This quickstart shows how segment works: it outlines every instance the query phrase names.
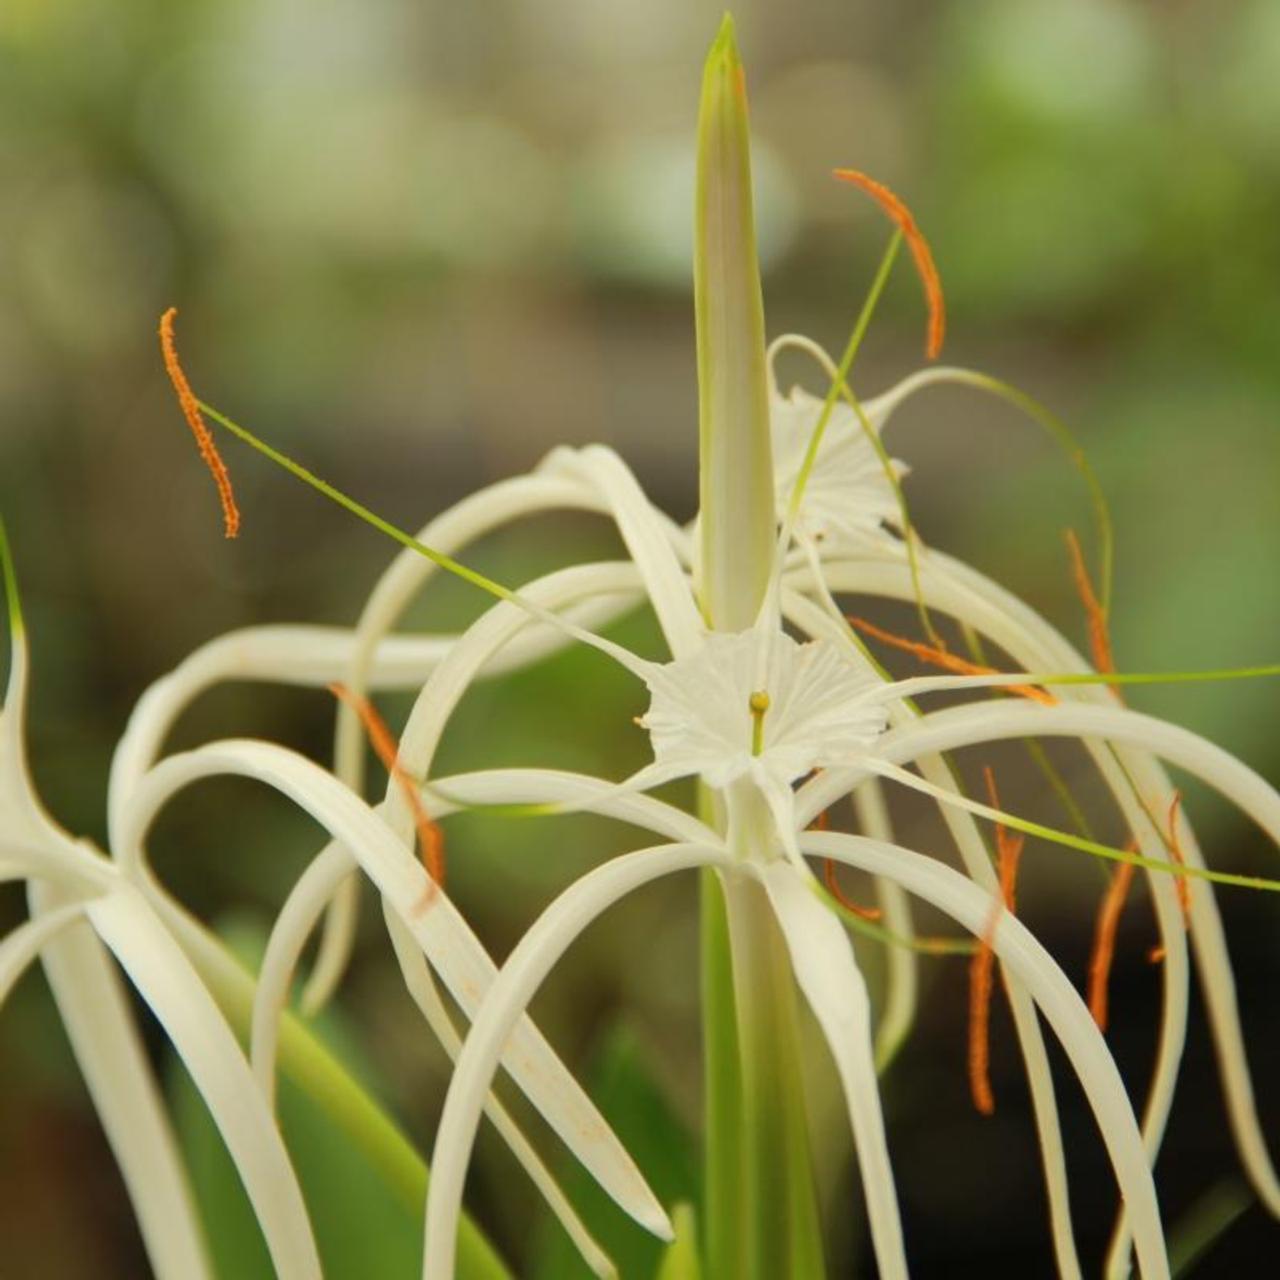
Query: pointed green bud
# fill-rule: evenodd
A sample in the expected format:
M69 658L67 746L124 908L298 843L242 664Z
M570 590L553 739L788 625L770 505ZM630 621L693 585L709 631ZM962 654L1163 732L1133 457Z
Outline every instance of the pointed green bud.
M764 318L754 227L745 80L731 19L727 14L706 60L699 117L695 246L695 292L700 424L700 495L701 529L699 592L704 614L712 627L731 631L752 625L768 584L775 542L775 508L766 371Z

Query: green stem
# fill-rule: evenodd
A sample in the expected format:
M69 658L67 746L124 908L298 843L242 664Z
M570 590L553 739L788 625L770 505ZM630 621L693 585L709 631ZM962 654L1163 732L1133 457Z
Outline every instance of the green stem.
M799 1030L793 983L785 944L764 890L756 880L734 875L725 882L741 1052L743 1214L737 1225L747 1255L745 1268L737 1273L753 1280L770 1280L783 1276L804 1280L825 1276L821 1228L810 1154L799 1046Z
M706 1274L733 1280L806 1279L823 1274L819 1225L803 1101L794 988L784 946L763 891L742 876L703 876L702 949L706 1067ZM695 293L700 415L700 513L699 596L705 619L716 630L734 632L753 626L770 583L777 535L762 299L754 230L745 80L731 21L726 17L706 62L699 119L695 267ZM768 839L771 827L767 812L755 826L754 839Z
M704 1073L705 1148L704 1178L705 1270L709 1276L741 1276L746 1274L745 1238L740 1226L744 1218L744 1184L742 1154L742 1077L725 893L715 870L705 869L701 874L700 938Z

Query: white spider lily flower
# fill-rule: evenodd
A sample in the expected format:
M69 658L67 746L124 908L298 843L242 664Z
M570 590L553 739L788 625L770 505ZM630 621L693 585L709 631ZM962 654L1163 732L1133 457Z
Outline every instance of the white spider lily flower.
M854 546L880 533L884 525L896 525L900 518L900 503L880 455L868 437L868 429L880 434L891 412L915 386L909 381L862 406L866 427L851 406L843 401L834 404L793 527L797 540L819 542L835 539ZM786 521L792 496L802 473L814 431L824 412L825 401L795 385L784 395L774 384L770 396L770 422L773 454L776 510L779 525ZM836 372L823 349L796 334L777 339L769 348L770 372L778 353L789 347L805 350ZM902 461L890 459L892 479L900 481L910 470Z
M29 963L42 960L90 1091L120 1165L153 1269L164 1280L200 1280L211 1275L198 1217L161 1097L110 957L114 957L165 1030L209 1108L245 1185L279 1276L318 1280L320 1264L303 1200L287 1154L234 1035L190 963L135 882L88 843L71 838L47 815L33 788L26 762L24 727L29 679L27 642L7 540L0 525L0 569L7 597L11 652L7 692L0 713L0 853L5 878L27 880L31 918L0 943L0 1003Z
M412 804L392 785L375 816L254 744L222 744L159 764L136 789L130 846L169 791L206 771L239 770L274 781L328 823L334 839L298 884L272 938L266 994L255 1015L255 1063L270 1076L274 1021L307 932L357 860L376 882L409 990L447 1045L431 965L472 1019L438 1132L423 1258L427 1280L450 1277L467 1160L493 1076L513 1043L529 1043L523 1010L561 952L602 911L643 883L674 871L713 866L763 929L743 950L750 976L774 984L783 957L827 1038L845 1094L880 1275L905 1277L906 1259L876 1078L877 1050L866 993L847 938L802 858L832 857L877 873L901 907L908 892L933 903L992 946L1002 962L1032 1090L1060 1274L1078 1276L1053 1088L1036 1008L1060 1038L1098 1119L1126 1207L1108 1268L1127 1270L1130 1232L1146 1280L1169 1275L1150 1168L1164 1125L1185 1022L1186 953L1171 878L1152 880L1166 952L1166 1018L1143 1130L1084 1002L1022 923L1000 909L997 881L973 818L983 816L1104 854L1093 842L1033 827L961 794L941 751L1030 733L1082 738L1138 838L1142 866L1165 872L1186 821L1168 838L1149 814L1168 792L1155 756L1163 754L1216 785L1280 836L1280 798L1253 774L1200 740L1114 706L1106 690L1075 690L1052 707L987 703L922 716L907 699L933 691L1049 680L1049 676L940 677L890 683L855 646L835 593L897 594L943 612L999 643L1030 672L1078 670L1037 621L940 557L919 554L899 487L903 468L886 455L878 435L894 406L915 389L945 379L983 385L976 375L937 370L908 379L879 401L858 405L846 376L900 240L895 236L826 401L767 393L763 319L754 253L742 73L727 22L709 60L700 130L699 249L695 262L703 459L698 537L674 529L610 450L557 451L527 486L528 511L558 502L610 515L626 543L629 562L568 568L510 592L440 553L468 522L446 516L417 543L343 497L343 503L429 560L483 586L500 600L442 655L416 700L399 745L398 765L416 779L436 816L458 805L520 803L604 811L676 841L612 860L564 892L493 976L447 911L434 924L405 916L413 835ZM622 783L527 768L437 779L430 770L441 737L464 691L510 647L550 628L604 651L647 686L654 763ZM1192 927L1232 1095L1232 1115L1254 1180L1275 1182L1251 1107L1224 951L1207 885L1196 884ZM936 799L966 866L967 878L895 846L873 800L883 779ZM655 610L672 658L656 664L588 631L568 613L624 605L639 589ZM353 663L357 689L370 678L373 651L431 569L399 560L369 603ZM720 832L635 791L687 774L724 793L727 822ZM821 807L853 791L873 839L810 836L803 828ZM867 179L873 189L909 238L915 224L893 195ZM330 956L340 956L350 896L330 918ZM747 1011L737 1027L757 1029L743 1057L777 1048ZM935 277L922 270L933 311L930 348L943 327ZM234 433L281 460L240 426L211 414ZM761 1151L783 1149L769 1140L745 1152L758 1174ZM796 792L793 784L816 767L825 772ZM1209 875L1190 852L1185 875ZM788 1247L791 1221L769 1243ZM760 1097L741 1111L758 1119ZM334 494L287 460L290 470Z
M557 626L566 639L586 640L610 654L657 693L653 724L662 732L663 745L652 766L623 786L649 785L680 772L709 773L722 782L743 782L762 767L742 758L756 726L749 695L763 690L746 674L767 671L769 653L803 650L781 630L776 614L747 633L739 633L737 643L758 656L754 663L742 660L737 678L727 681L734 701L725 715L696 698L696 686L705 689L704 676L724 677L718 665L701 666L710 645L734 644L734 637L715 639L697 626L691 607L691 581L686 567L687 544L645 499L613 454L560 454L554 465L565 474L577 470L585 482L598 485L595 509L611 512L619 522L635 560L628 564L579 566L527 585L518 597L509 593L448 650L419 696L401 742L401 758L416 777L428 778L433 754L454 707L471 682L500 659L505 647ZM917 588L906 570L904 550L886 535L882 544L866 552L833 544L817 562L822 581L815 584L813 560L786 569L779 580L783 612L796 626L848 654L847 665L856 669L857 655L829 610L831 592L852 590L909 597ZM956 795L946 774L930 771L936 752L926 735L917 754L925 779L902 773L898 762L878 758L881 742L877 725L864 728L865 740L843 742L849 752L861 748L864 758L859 765L832 769L852 788L879 774L928 792L941 802L972 877L985 887L993 874L980 840L972 827L972 813L1008 818ZM930 607L949 612L1000 644L1029 668L1083 669L1078 659L1040 642L1017 639L1026 630L1023 607L1000 602L994 605L969 581L945 598L937 570L946 560L933 554L923 561L921 577ZM1063 1275L1078 1274L1065 1206L1065 1176L1050 1169L1062 1161L1051 1085L1029 992L1021 991L1014 974L1010 991L1035 1098L1054 1213L1055 1245ZM650 598L676 655L670 664L653 664L557 619L556 612L615 605L633 598L638 586ZM472 803L541 803L571 807L601 807L612 795L622 802L621 788L600 780L577 780L567 788L564 778L523 770L518 787L509 779L486 790L483 777L470 781ZM1155 1149L1167 1109L1169 1064L1181 1045L1175 998L1162 1039L1157 1077L1148 1109L1144 1136L1149 1153ZM778 846L751 860L746 874L755 879L784 852L789 841L796 840L807 811L797 811L784 827L776 798L785 790L789 807L790 783L780 784L788 769L799 767L792 757L766 791L774 791L773 837ZM1167 861L1159 833L1117 779L1123 772L1099 757L1100 767L1137 832L1148 865ZM1269 1165L1250 1105L1242 1108L1238 1095L1231 1104L1251 1175L1263 1180ZM883 687L891 720L911 722L912 714L900 704L905 695L977 682L941 677ZM1137 779L1151 778L1152 757L1142 752L1160 750L1157 738L1143 732L1117 736L1135 756L1129 771ZM1157 876L1155 884L1162 925L1169 933L1169 970L1178 970L1176 902L1171 915L1164 909L1173 885ZM383 804L384 817L407 839L411 825L405 803L392 790ZM456 797L451 779L436 779L426 793L438 805ZM882 1265L891 1274L897 1264L889 1244L895 1234L881 1229ZM679 736L679 706L690 714L684 729L700 749L691 752ZM809 738L799 759L821 760L824 749ZM883 1181L871 1189L880 1207L894 1202ZM1137 1242L1148 1268L1154 1246L1149 1236ZM1227 1026L1234 1025L1234 1008L1213 1016ZM1035 678L1012 676L986 679L991 685ZM1105 690L1071 691L1112 702ZM680 671L700 672L697 678L682 686ZM1210 1004L1223 1009L1221 983ZM806 600L805 592L818 590L818 601ZM961 568L950 568L953 578L964 578ZM1056 721L1075 734L1066 718ZM668 822L664 835L677 834ZM888 1165L875 1164L867 1176ZM1225 1044L1231 1034L1218 1029ZM675 683L659 692L664 681Z
M792 784L819 768L858 761L887 727L884 685L846 652L823 640L800 644L782 631L755 629L738 633L709 632L697 652L667 664L650 666L644 676L652 701L638 723L649 732L655 762L631 780L630 786L647 788L679 777L698 776L712 789L723 790L747 780L765 797L785 845L793 847Z

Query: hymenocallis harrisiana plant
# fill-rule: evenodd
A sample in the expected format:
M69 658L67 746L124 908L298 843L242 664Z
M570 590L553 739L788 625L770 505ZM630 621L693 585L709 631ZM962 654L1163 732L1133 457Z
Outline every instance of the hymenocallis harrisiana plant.
M1186 1029L1190 943L1201 973L1236 1138L1257 1194L1280 1213L1280 1190L1256 1116L1213 881L1280 890L1280 883L1208 870L1161 759L1215 786L1280 842L1280 795L1244 764L1192 733L1125 708L1114 686L1147 680L1274 675L1278 669L1129 677L1112 671L1106 629L1111 573L1110 527L1093 478L1101 568L1097 592L1075 552L1092 637L1092 667L1044 619L975 570L918 541L881 431L903 399L939 381L978 386L1019 404L1077 454L1059 422L1020 392L970 371L930 368L865 404L854 394L854 363L881 290L904 242L920 266L931 308L930 356L942 342L941 294L925 242L901 202L860 173L840 174L875 196L898 225L839 364L806 339L786 337L767 348L753 229L745 81L728 20L708 57L701 106L695 276L700 394L700 519L682 529L650 503L621 459L603 447L554 451L536 471L480 492L408 536L193 397L177 364L170 313L161 324L166 361L223 497L229 535L239 518L202 413L404 544L354 629L255 628L211 642L144 695L115 754L109 792L111 858L87 851L44 819L27 786L20 737L26 651L11 588L13 654L0 769L4 871L34 881L32 921L5 943L0 978L42 953L134 1197L155 1268L165 1277L206 1274L198 1231L166 1125L122 1008L96 1021L74 1000L82 982L111 983L87 920L154 1006L205 1091L250 1190L281 1276L319 1274L304 1208L270 1114L277 1063L303 1077L337 1069L282 1011L304 944L326 914L324 942L307 997L318 1008L340 981L353 928L354 871L374 881L408 991L457 1064L436 1141L425 1212L424 1278L506 1274L459 1212L472 1142L485 1107L594 1270L607 1276L611 1265L490 1089L502 1065L602 1186L642 1225L669 1239L672 1223L621 1146L524 1013L539 985L583 928L640 885L679 871L701 869L707 1135L703 1217L671 1249L662 1276L816 1277L826 1271L798 1060L797 988L825 1036L846 1103L880 1276L905 1277L908 1265L878 1084L913 1022L916 951L938 944L914 937L909 898L930 902L972 936L974 1032L970 1061L976 1103L988 1108L982 1028L993 963L1000 965L1031 1087L1059 1274L1079 1277L1061 1136L1040 1016L1058 1037L1099 1123L1124 1204L1106 1268L1124 1276L1133 1250L1146 1280L1170 1274L1151 1169L1168 1116ZM223 772L259 778L311 812L333 837L295 885L274 928L256 987L166 894L145 866L145 835L156 813L189 782ZM532 767L437 776L433 757L465 690L568 643L587 643L617 661L645 690L653 763L623 782ZM655 834L654 846L610 859L566 889L497 969L441 885L434 823L458 809L499 805L547 815L588 808ZM946 753L1002 739L1079 738L1133 835L1125 849L1028 821L966 792ZM273 744L234 739L163 758L168 727L200 690L225 678L341 685L336 776ZM1108 936L1129 878L1140 867L1149 879L1163 947L1163 1015L1155 1066L1140 1121L1102 1035ZM1029 833L1112 861L1116 871L1098 930L1090 1005L1015 912L1012 896L1019 836ZM455 552L494 527L550 507L596 511L617 523L628 559L572 565L511 590L459 564ZM497 598L461 636L392 636L398 617L437 567ZM381 732L366 695L390 687L418 690L377 807L361 800L362 733ZM895 843L881 789L889 781L936 802L964 871ZM671 657L645 660L597 631L641 601L654 609ZM903 640L846 615L847 596L894 598L916 604L925 639ZM776 389L772 358L785 345L811 352L830 380L825 399ZM872 934L888 948L887 987L877 1020L846 929ZM905 648L947 673L892 681L862 637ZM394 1162L376 1115L349 1085L345 1112L352 1137ZM844 898L837 863L877 877L877 920ZM678 776L700 780L699 812L689 813L645 793ZM821 830L823 813L851 796L860 834ZM958 622L972 645L967 657L948 650L934 622L939 614ZM919 700L956 689L994 695L929 712ZM227 1019L251 1026L251 1069L236 1050ZM440 980L472 1026L463 1039L435 981ZM975 819L997 823L994 858ZM1020 668L993 672L987 644Z

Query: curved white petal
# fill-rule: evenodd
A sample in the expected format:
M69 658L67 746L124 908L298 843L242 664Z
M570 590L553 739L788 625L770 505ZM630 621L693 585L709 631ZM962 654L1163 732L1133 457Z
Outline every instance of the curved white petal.
M576 453L556 452L556 471L580 475L602 495L614 518L631 558L639 573L673 656L679 657L695 650L706 630L694 598L691 583L673 548L669 521L649 501L625 462L611 449L601 445L590 445Z
M463 1186L482 1107L509 1036L547 974L580 933L613 904L648 882L676 872L707 865L728 866L731 859L722 849L698 845L667 845L616 857L569 886L539 917L509 956L476 1016L457 1063L437 1133L427 1200L423 1280L452 1280ZM664 1239L671 1239L671 1225L660 1208L644 1225Z
M42 947L41 962L82 1075L123 1177L152 1269L159 1280L209 1280L212 1274L207 1258L200 1221L168 1115L118 973L89 924L81 923L60 932ZM65 909L68 900L50 885L33 882L27 892L34 919Z
M420 541L451 554L487 532L531 514L558 508L607 511L607 499L593 486L572 475L558 474L565 458L574 456L571 450L557 449L544 461L536 474L505 480L463 500L426 525L419 533ZM356 629L357 645L343 680L358 695L368 690L369 663L376 644L394 625L416 593L437 572L437 565L407 548L399 553L370 595ZM326 920L316 964L304 992L303 1007L314 1012L329 998L346 966L354 936L358 882L351 880L336 896ZM357 791L363 791L363 732L351 706L339 707L335 745L336 773ZM586 625L604 620L611 615L612 605L600 610L598 602L588 601L588 615L577 619ZM547 641L536 632L527 639L547 645Z
M918 967L915 953L907 946L891 945L885 949L886 983L884 1006L876 1033L875 1055L877 1070L884 1073L909 1034L915 1018L918 987ZM870 779L854 790L853 803L857 820L863 834L886 843L893 843L892 824L879 779ZM877 877L875 885L885 927L900 939L914 939L915 930L908 898L897 882Z
M1088 665L1053 628L1019 600L964 565L932 549L922 560L922 585L927 606L948 612L1007 651L1026 669L1088 671ZM1225 939L1212 892L1193 894L1192 934L1237 1139L1252 1177L1267 1203L1280 1206L1280 1195L1256 1120ZM1176 889L1168 875L1147 872L1165 959L1162 969L1163 1005L1159 1041L1142 1125L1151 1159L1158 1152L1170 1110L1186 1033L1189 1002L1188 946ZM1162 768L1149 753L1086 739L1081 745L1092 758L1146 858L1168 861L1163 835L1149 821L1147 808L1165 812L1174 794ZM828 564L825 571L837 589L862 591L913 601L916 592L904 553L887 546ZM1080 686L1058 690L1062 699L1115 706L1115 697L1107 688ZM1183 850L1189 865L1204 865L1190 827L1183 825ZM1123 1221L1118 1228L1115 1254L1125 1250ZM1146 803L1133 790L1138 787Z
M813 889L789 862L774 862L760 873L785 940L797 983L806 996L835 1059L850 1116L876 1258L882 1280L905 1280L908 1274L899 1209L887 1145L872 1043L870 1002L848 938L834 913L820 902Z
M321 1267L301 1193L282 1140L229 1026L182 951L138 891L125 886L88 903L85 910L97 933L114 954L158 1019L199 1089L236 1165L266 1241L278 1277L320 1278Z
M1081 1268L1074 1238L1063 1139L1052 1074L1041 1028L1030 997L1018 982L1002 966L1001 971L1028 1080L1047 1195L1054 1250L1060 1280L1080 1280ZM957 806L940 803L939 813L970 877L989 892L996 892L999 881L972 815ZM786 616L810 634L838 638L847 627L818 567L812 564L822 605L787 594ZM918 760L923 775L937 792L949 796L957 790L956 778L949 764L940 754L928 753ZM890 707L890 723L897 725L911 724L918 714L903 700ZM855 791L855 799L867 784L863 782ZM879 786L874 777L867 782Z
M251 1029L251 1066L269 1106L274 1107L276 1055L280 1020L287 1005L289 993L301 952L337 886L347 878L356 864L343 846L331 845L311 862L291 891L271 930L255 993ZM492 1093L486 1101L485 1111L559 1221L593 1274L604 1277L617 1275L615 1267L580 1219L548 1168L507 1110ZM448 1034L440 1037L443 1045L452 1060L460 1053L461 1041L450 1021Z
M484 948L443 891L432 884L419 862L373 810L324 769L286 749L259 742L228 740L164 759L144 778L122 820L125 837L139 847L156 812L179 789L200 778L221 774L236 774L257 779L283 792L315 817L358 860L468 1016L472 1016L497 973ZM534 1025L526 1019L516 1028L503 1061L513 1078L568 1146L614 1199L640 1222L648 1221L659 1206L625 1149Z
M1280 796L1258 774L1220 748L1186 729L1123 708L1069 703L1048 707L1012 703L998 706L960 707L932 713L912 728L910 737L891 742L892 733L881 741L886 758L910 758L918 750L947 750L972 743L1022 736L1089 736L1144 749L1192 773L1223 793L1264 829L1273 842L1280 844ZM1280 1210L1280 1189L1262 1138L1238 1027L1233 978L1224 958L1221 968L1211 974L1217 1006L1214 1021L1227 1079L1229 1112L1245 1164L1253 1181L1273 1212ZM1190 880L1194 944L1206 920L1218 921L1209 886ZM1182 851L1191 865L1189 841ZM1223 1042L1230 1044L1234 1052L1223 1054ZM1207 948L1200 942L1202 968Z
M566 771L530 768L511 768L445 776L433 780L423 789L432 817L444 816L459 809L492 805L553 805L568 811L591 811L679 841L715 843L718 838L712 828L686 812L653 797L621 789L618 784L590 776Z
M1093 1111L1130 1214L1144 1280L1168 1280L1169 1268L1154 1185L1138 1125L1117 1069L1103 1039L1074 986L1026 927L1010 912L1000 912L994 931L989 930L992 897L975 886L964 876L933 859L898 846L886 845L866 838L825 833L807 833L800 839L804 852L823 857L831 857L876 874L896 879L904 888L939 908L976 936L986 938L1003 964L1008 966L1029 991L1064 1048Z
M42 949L64 929L81 916L84 905L77 901L35 915L14 929L0 941L0 1008L5 1003L12 988L39 955Z

